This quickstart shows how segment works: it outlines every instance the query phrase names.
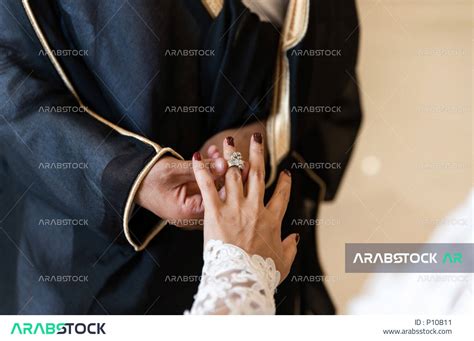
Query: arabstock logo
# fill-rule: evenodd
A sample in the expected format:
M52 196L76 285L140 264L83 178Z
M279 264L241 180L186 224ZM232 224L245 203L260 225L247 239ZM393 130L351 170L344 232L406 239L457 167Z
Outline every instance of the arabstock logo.
M354 257L353 264L358 263L363 264L367 263L378 264L388 263L401 264L415 264L420 263L431 264L438 263L438 253L369 253L363 253L357 252ZM445 252L442 258L442 264L451 263L458 263L462 264L462 253L456 253L452 254L448 252Z
M22 335L34 335L73 334L87 334L89 335L106 334L104 327L105 327L105 323L34 323L14 323L14 324L11 330L11 334Z
M375 272L386 273L472 273L474 262L474 244L470 243L359 243L347 243L345 249L345 265L347 273L371 273Z

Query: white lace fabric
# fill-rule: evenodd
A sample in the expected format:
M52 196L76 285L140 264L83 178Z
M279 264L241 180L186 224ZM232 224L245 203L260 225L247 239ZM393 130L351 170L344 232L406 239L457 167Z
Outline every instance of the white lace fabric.
M274 261L270 258L265 259L258 255L250 255L242 249L234 245L225 243L219 240L211 240L206 243L204 250L204 263L201 280L192 308L187 314L201 315L206 314L237 314L241 315L264 314L275 314L274 292L280 281L280 274L276 269Z

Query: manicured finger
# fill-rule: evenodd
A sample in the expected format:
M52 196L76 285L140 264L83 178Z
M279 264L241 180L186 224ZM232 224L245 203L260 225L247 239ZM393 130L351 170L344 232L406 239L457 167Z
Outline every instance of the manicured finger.
M223 142L223 155L225 160L229 160L230 159L233 152L235 152L235 142L233 137L231 136L229 136L225 138Z
M281 281L285 280L284 279L288 274L295 259L297 252L297 245L299 241L300 235L295 233L290 235L284 239L282 243L283 253L283 260L285 271L282 275Z
M181 184L193 181L195 181L195 175L193 169L193 162L188 160L176 160L176 161L168 165L174 174L173 181L178 184ZM213 159L209 159L203 160L204 163L211 172L214 179L221 177L226 173L227 169L227 163L225 159L220 157Z
M190 196L196 194L201 194L201 191L199 186L197 183L195 177L194 180L190 182L186 183L186 192L188 196ZM219 192L224 186L224 177L221 177L213 181L215 185L217 191ZM223 199L220 200L223 201Z
M193 156L193 169L196 181L200 189L204 204L205 209L209 209L217 206L220 201L217 190L215 186L214 180L210 172L203 161L201 160L201 156L199 152L195 152Z
M268 204L267 203L267 208L281 220L285 214L288 204L291 191L291 173L287 170L280 173L276 187L272 196Z
M225 185L226 199L232 200L240 200L243 196L243 181L241 171L238 167L229 167L225 175ZM228 137L224 140L223 144L224 158L228 161L231 157L232 153L236 151L233 137Z
M262 203L263 205L263 201L265 190L265 170L264 151L263 138L260 133L254 133L251 139L249 151L249 162L250 164L248 173L247 186L247 197L249 200L253 200L257 203Z

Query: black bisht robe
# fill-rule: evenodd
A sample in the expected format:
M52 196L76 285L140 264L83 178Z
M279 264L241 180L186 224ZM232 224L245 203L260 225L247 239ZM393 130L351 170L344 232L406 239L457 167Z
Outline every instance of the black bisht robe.
M0 314L180 314L192 304L202 266L202 232L184 230L168 225L141 247L160 220L141 208L127 206L138 177L165 145L173 149L167 152L188 159L210 137L217 132L270 117L272 109L280 34L271 24L262 22L237 0L225 0L222 10L213 14L198 0L71 1L67 0L0 0L0 294ZM290 150L277 164L278 169L290 168L294 177L291 201L285 220L283 235L299 231L302 236L296 261L288 278L279 288L276 297L279 314L297 313L332 314L334 309L323 283L309 279L322 274L316 254L315 225L294 223L295 219L307 221L316 217L319 200L333 200L349 158L361 118L355 71L358 43L358 25L355 5L353 0L312 0L310 4L306 33L287 53L289 72L290 108L331 106L342 108L333 112L290 112L291 130ZM338 163L341 168L309 170L291 167L304 159L308 163ZM341 50L339 57L308 56L304 51ZM184 112L180 107L214 107L214 112ZM182 55L183 50L213 51L213 55ZM126 211L130 233L126 235L123 228Z

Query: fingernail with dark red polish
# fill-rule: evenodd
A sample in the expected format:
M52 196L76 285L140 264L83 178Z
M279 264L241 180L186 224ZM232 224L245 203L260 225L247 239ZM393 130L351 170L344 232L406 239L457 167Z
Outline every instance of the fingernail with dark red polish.
M287 169L286 168L283 172L288 176L291 177L291 172Z
M234 146L234 138L230 136L226 138L226 141L227 145L232 146Z
M263 139L262 138L262 134L260 133L254 133L253 135L254 141L260 144L262 144Z
M300 240L300 235L298 234L297 233L295 238L296 244L298 244Z
M198 161L201 161L201 156L200 152L196 152L193 154L193 158Z

